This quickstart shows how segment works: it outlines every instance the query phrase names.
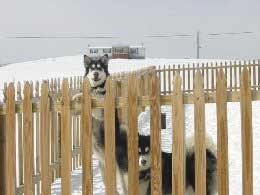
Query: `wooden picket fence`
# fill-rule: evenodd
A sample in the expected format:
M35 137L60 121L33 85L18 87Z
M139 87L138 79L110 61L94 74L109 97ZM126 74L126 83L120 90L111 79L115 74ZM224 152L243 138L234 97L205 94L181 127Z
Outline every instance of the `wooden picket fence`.
M216 90L217 73L221 68L224 71L227 84L227 91L238 91L240 88L241 73L244 65L247 65L250 73L250 80L252 89L260 89L260 60L252 60L250 61L234 61L213 63L209 63L181 65L171 65L165 66L167 65L160 66L157 70L157 74L161 83L160 88L161 94L166 95L172 93L173 89L172 80L176 72L179 72L182 78L182 89L184 93L192 93L194 89L194 85L195 73L198 69L201 71L203 79L204 87L204 92L215 92Z
M104 109L105 133L105 149L105 189L107 195L116 195L115 134L115 109L121 110L121 121L127 122L128 130L128 193L138 195L138 138L137 129L138 114L144 107L149 106L151 114L150 124L151 140L151 190L153 195L161 195L162 180L161 169L161 118L160 106L165 105L172 106L173 152L173 194L184 195L185 187L185 157L184 104L194 104L195 150L196 195L206 195L206 183L205 104L209 102L215 102L217 109L217 127L218 135L217 139L218 163L218 189L219 195L228 195L229 188L228 155L227 102L239 101L241 106L242 158L243 179L243 195L253 195L253 157L252 126L252 100L260 100L260 90L256 87L251 85L249 67L245 65L241 67L239 87L236 91L230 90L227 87L225 67L219 68L216 75L216 91L205 90L205 75L199 68L195 71L192 91L186 92L180 71L176 71L171 82L172 92L164 94L165 90L160 90L162 81L153 67L139 71L117 75L107 80L105 98L94 98L90 96L90 86L87 80L79 82L75 90L71 90L68 79L64 79L61 86L53 80L53 85L46 81L42 82L40 90L33 94L33 86L27 82L24 87L24 95L15 100L15 87L11 82L6 88L6 102L0 105L0 129L1 135L0 149L4 164L0 168L0 193L8 195L21 194L41 194L46 195L50 194L51 184L55 179L61 177L62 195L71 194L71 171L80 166L82 167L82 195L88 195L93 194L91 116L92 109L98 108ZM79 90L83 92L82 99L72 101L71 97ZM18 171L15 165L18 161ZM258 71L260 66L255 66ZM22 90L18 86L18 91Z
M0 143L1 157L6 159L5 166L0 167L0 195L6 189L6 194L9 194L8 188L13 190L12 186L5 187L6 182L10 183L2 177L7 169L6 175L12 176L15 172L15 177L11 180L16 194L21 194L33 191L34 194L49 194L49 188L51 183L62 176L62 160L63 148L60 146L67 146L64 151L71 151L70 157L66 156L65 158L71 158L71 170L74 170L82 166L82 144L84 140L81 139L82 131L82 122L79 113L81 109L81 102L71 100L72 96L82 91L83 77L72 77L61 82L61 79L51 79L47 81L33 83L26 82L23 87L19 81L16 90L13 83L5 84L4 97L3 104L0 100ZM132 72L137 75L139 84L138 95L145 95L149 93L149 82L150 76L154 71L156 67L148 67ZM115 88L117 96L127 96L127 79L130 73L126 72L116 73L111 75ZM120 121L126 120L126 108L121 108L119 111ZM64 103L69 104L69 108L70 114L64 116L63 111ZM64 137L63 130L68 126L70 133ZM99 108L103 106L102 100L96 100L96 104ZM71 146L64 144L70 140L66 140L67 136L71 137ZM67 100L64 95L65 91L68 95ZM67 126L61 121L68 121ZM19 164L17 168L13 169L15 164ZM10 147L14 152L9 152ZM11 128L14 131L6 131ZM11 168L6 169L7 165ZM11 119L9 115L11 112Z

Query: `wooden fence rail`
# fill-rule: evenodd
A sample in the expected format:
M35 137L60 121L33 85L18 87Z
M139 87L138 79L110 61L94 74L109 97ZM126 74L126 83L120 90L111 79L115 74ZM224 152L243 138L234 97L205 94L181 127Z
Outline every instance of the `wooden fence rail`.
M260 94L258 88L253 88L249 70L250 66L242 66L237 68L240 73L239 80L234 86L238 88L235 91L228 89L225 71L228 66L216 67L206 65L207 69L193 69L188 66L188 70L193 70L183 76L193 75L194 83L188 82L188 86L194 86L194 91L185 92L187 82L178 71L174 78L170 76L170 82L157 75L154 68L139 76L137 72L120 75L116 75L117 80L109 78L107 81L105 98L94 98L90 96L90 84L85 80L77 79L72 86L73 80L63 79L62 84L55 80L41 82L41 92L37 83L35 87L39 90L33 93L32 84L26 82L24 89L24 94L22 99L20 84L17 89L17 97L15 102L15 89L13 83L6 87L5 102L0 105L0 149L4 164L0 170L0 194L12 195L17 194L50 194L51 184L55 179L61 177L62 194L67 195L72 193L71 171L82 166L82 191L84 195L93 195L92 152L92 140L91 115L92 109L100 108L104 109L105 120L105 134L105 186L107 195L112 195L116 194L115 133L115 108L127 110L127 114L124 116L128 129L128 153L129 171L128 190L130 194L138 194L138 128L137 124L139 112L146 106L150 106L151 114L150 118L152 162L151 166L151 190L152 194L162 195L161 132L160 109L161 105L172 105L173 155L173 193L183 195L185 192L185 157L184 104L190 103L194 104L195 149L195 163L196 195L206 195L206 168L205 137L206 133L205 122L205 102L215 102L217 107L218 155L218 189L220 195L229 195L228 154L227 101L240 101L241 107L242 164L243 195L253 195L253 157L252 126L252 100L260 100ZM214 75L214 83L216 83L216 92L207 90L207 77L209 70L219 70ZM160 91L163 82L173 86L173 94L164 94L164 88ZM82 97L78 100L71 100L77 90L82 91ZM259 66L253 66L251 73ZM258 81L258 76L253 82ZM165 77L169 73L164 72Z

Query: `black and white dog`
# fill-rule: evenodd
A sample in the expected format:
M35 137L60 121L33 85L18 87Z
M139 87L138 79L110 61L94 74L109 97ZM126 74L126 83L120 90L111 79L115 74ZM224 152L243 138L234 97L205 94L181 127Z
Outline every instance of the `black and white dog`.
M91 95L94 97L104 97L106 92L105 88L106 80L109 75L108 66L108 56L106 55L101 57L97 59L93 59L84 54L85 77L89 80L91 87ZM115 119L115 136L116 163L117 161L116 167L116 171L117 183L125 194L127 193L126 188L126 184L124 183L123 172L127 172L127 134L126 127L120 124L118 116L116 110ZM92 109L92 126L93 134L92 132L93 150L94 154L96 155L99 161L99 165L101 169L101 173L104 181L105 154L104 153L105 140L104 139L105 135L104 120L104 109Z
M140 195L150 195L151 191L151 182L150 178L151 170L150 136L140 135L139 133L139 191ZM215 146L211 138L207 138L206 141L206 191L207 195L212 195L216 192L217 188L217 163ZM186 142L186 194L195 194L195 164L194 139L192 136ZM172 153L162 152L162 190L163 194L172 194Z

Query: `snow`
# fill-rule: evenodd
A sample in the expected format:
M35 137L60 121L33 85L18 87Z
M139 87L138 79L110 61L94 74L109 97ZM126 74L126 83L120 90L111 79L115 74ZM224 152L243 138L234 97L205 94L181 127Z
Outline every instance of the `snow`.
M83 58L81 54L77 56L71 56L27 62L12 64L4 67L0 67L0 90L3 90L3 82L14 82L28 80L34 81L44 79L61 77L79 76L84 74ZM228 122L229 144L229 170L230 192L231 195L242 194L242 177L241 142L241 134L240 107L239 103L228 103ZM116 72L134 70L142 67L154 65L163 65L178 64L214 62L224 60L212 60L206 59L202 60L186 59L157 59L129 60L117 59L109 61L109 69L111 73ZM253 111L253 128L254 160L254 190L255 194L260 193L260 187L256 184L260 182L260 155L259 157L260 149L260 114L260 100L252 103ZM206 104L206 125L207 133L212 136L215 143L217 138L216 111L216 104ZM162 131L162 148L166 151L171 151L171 107L167 106L163 106L161 110L166 113L167 121L167 129ZM94 194L99 195L104 194L104 187L96 158L94 156L93 161L93 176ZM185 105L185 128L187 136L193 134L194 130L194 114L193 105ZM150 112L148 108L144 112L140 114L138 122L139 130L144 133L149 133L150 122ZM81 194L81 168L72 172L73 195ZM61 189L60 178L52 184L52 194L57 195L61 194Z
M80 76L84 74L83 57L81 54L76 56L70 56L54 58L44 59L33 61L20 63L16 63L5 66L0 68L0 100L2 97L2 93L4 82L14 82L15 84L19 81L24 81L26 80L33 81L61 77L59 78L75 76ZM185 64L189 63L206 62L217 62L214 60L210 60L178 59L151 59L133 60L117 59L113 59L109 61L109 70L111 73L124 71L135 70L139 68L148 66L157 65ZM218 61L222 60L217 60Z

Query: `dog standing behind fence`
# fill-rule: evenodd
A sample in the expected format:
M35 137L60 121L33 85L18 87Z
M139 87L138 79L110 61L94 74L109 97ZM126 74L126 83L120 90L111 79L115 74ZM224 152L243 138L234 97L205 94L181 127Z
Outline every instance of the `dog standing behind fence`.
M108 55L103 56L98 59L92 59L86 55L84 55L84 61L85 73L84 77L88 79L90 83L91 89L91 93L92 97L99 97L97 98L104 97L106 92L105 87L107 77L110 75L108 71ZM124 181L123 176L123 170L127 169L127 135L125 126L120 124L119 121L117 111L115 111L115 138L116 144L115 142L116 158L116 173L117 183L121 187L124 194L127 194L127 185ZM101 172L102 177L104 183L105 179L104 177L105 161L105 155L104 151L105 143L104 113L104 109L96 109L98 108L92 110L92 135L93 151L97 157L99 161L99 165ZM82 93L74 95L73 99L77 99L78 97L82 96Z

